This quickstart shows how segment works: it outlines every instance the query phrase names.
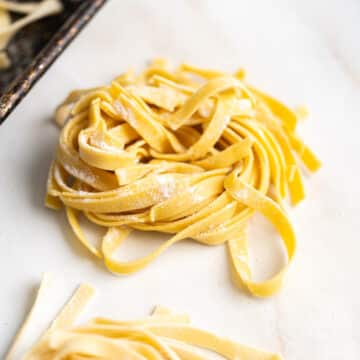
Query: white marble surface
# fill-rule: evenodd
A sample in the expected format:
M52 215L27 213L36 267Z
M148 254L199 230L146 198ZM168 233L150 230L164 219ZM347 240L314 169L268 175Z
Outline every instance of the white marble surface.
M245 343L282 353L286 359L321 359L332 360L360 358L360 273L358 224L360 213L360 163L359 159L360 103L360 2L356 0L319 1L305 0L224 1L212 0L166 1L112 0L57 61L0 129L0 212L1 216L0 237L0 353L1 357L28 307L31 290L39 281L42 271L53 271L59 280L58 294L65 293L80 281L90 282L99 288L101 295L94 306L95 312L100 311L99 302L103 302L102 314L125 316L142 316L155 304L160 303L191 314L196 324L212 329ZM294 105L306 103L311 108L312 117L301 126L301 132L323 160L325 166L319 173L306 180L308 199L291 213L298 234L299 251L282 293L269 300L257 300L249 297L230 284L225 250L221 247L211 248L199 246L190 242L175 246L150 267L130 277L118 278L108 274L99 264L95 264L82 248L73 241L61 215L45 209L42 204L47 171L56 141L57 130L50 122L51 113L58 102L71 88L86 87L105 82L130 65L143 66L146 60L159 55L166 56L177 62L185 60L197 64L231 70L244 65L252 82ZM266 227L261 224L252 235L266 236ZM257 264L268 264L271 257L257 258ZM143 237L136 247L146 250L147 246Z

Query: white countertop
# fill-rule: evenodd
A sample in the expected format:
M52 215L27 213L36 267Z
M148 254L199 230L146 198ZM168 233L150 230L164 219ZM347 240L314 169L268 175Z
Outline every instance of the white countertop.
M111 0L51 68L8 119L0 129L0 212L1 216L0 237L0 358L29 306L33 287L37 285L44 271L53 271L60 284L58 292L64 296L80 281L90 282L98 288L100 294L93 308L98 313L123 317L144 316L154 305L159 303L190 314L198 326L211 329L247 344L282 353L287 360L320 359L332 360L360 358L360 241L357 227L360 221L360 162L359 158L360 108L360 2L356 0L226 1L210 0L167 1ZM109 275L101 265L95 263L72 237L62 215L42 207L46 177L59 132L50 120L54 108L70 89L103 84L132 64L139 69L154 56L165 56L176 62L187 61L198 65L233 70L240 65L245 67L253 83L293 105L308 104L312 117L302 124L300 130L306 140L323 160L324 166L320 172L306 179L307 199L290 213L298 234L299 250L283 290L273 298L265 300L254 299L232 285L229 278L226 254L224 247L206 247L190 242L176 245L148 268L132 276L120 278ZM142 252L159 242L155 235L146 235L133 242ZM251 236L267 237L266 225L259 220L255 222L258 226ZM272 256L262 257L256 263L268 264Z

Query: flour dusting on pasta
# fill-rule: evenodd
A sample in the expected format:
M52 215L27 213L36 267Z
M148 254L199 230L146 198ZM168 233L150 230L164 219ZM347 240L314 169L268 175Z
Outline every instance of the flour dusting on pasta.
M299 162L313 172L320 168L320 161L296 134L296 126L300 116L304 116L305 111L294 111L277 100L252 86L244 78L244 71L239 71L232 75L218 71L202 69L186 64L173 69L164 61L155 60L144 72L137 75L132 70L115 78L111 84L87 90L74 90L56 110L56 122L62 127L57 154L50 169L46 201L47 206L56 209L65 207L69 222L77 238L114 273L127 274L140 270L153 261L170 246L187 238L209 245L227 244L236 280L244 285L255 296L270 296L280 289L284 275L295 253L296 243L294 231L282 204L288 195L295 206L305 196ZM274 276L264 282L254 282L251 277L246 236L249 221L256 211L262 213L275 227L281 236L288 259L287 264ZM132 229L144 231L157 231L172 234L161 246L146 256L130 262L121 262L115 258L115 253ZM81 228L78 217L82 214L92 222L108 229L99 249L90 244Z

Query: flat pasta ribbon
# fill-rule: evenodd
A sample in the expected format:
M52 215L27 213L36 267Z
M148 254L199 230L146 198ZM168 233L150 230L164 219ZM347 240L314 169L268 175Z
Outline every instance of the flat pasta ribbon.
M20 329L10 350L4 360L37 360L98 359L111 360L122 359L145 360L208 360L215 359L274 360L282 360L281 355L276 354L249 347L207 331L192 326L187 315L174 313L166 308L158 305L151 315L142 319L122 321L110 318L99 317L88 320L85 324L75 326L75 322L84 307L92 298L94 291L91 286L84 284L79 287L48 328L34 343L27 344L25 339L31 323L37 320L35 314L37 310L41 314L41 308L48 297L49 286L47 277L45 277L33 306L24 324Z
M208 245L228 244L236 282L244 284L253 295L265 297L273 294L280 289L285 273L295 254L296 242L294 231L282 205L283 200L289 195L293 204L300 202L305 195L298 159L311 171L316 171L321 163L295 132L298 119L297 113L272 97L246 83L244 70L231 75L214 70L200 69L185 63L173 71L165 61L156 60L140 76L131 71L117 77L109 86L73 91L56 110L56 122L62 127L57 154L49 173L46 204L53 209L65 207L69 222L76 236L94 256L102 259L112 273L127 274L140 270L156 259L170 246L186 238ZM288 258L287 264L273 277L262 282L254 282L251 277L246 234L249 222L255 212L261 212L275 227L281 236ZM149 254L133 261L123 262L117 260L115 253L132 230L155 231L172 234L170 238ZM80 226L79 216L84 216L92 222L107 229L99 247L90 244Z

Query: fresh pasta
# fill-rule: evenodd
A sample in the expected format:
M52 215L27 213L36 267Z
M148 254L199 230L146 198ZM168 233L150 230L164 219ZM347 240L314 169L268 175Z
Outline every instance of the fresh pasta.
M254 295L263 297L270 296L280 289L284 276L297 248L295 234L282 203L288 194L294 206L304 198L304 189L298 161L302 162L312 172L320 168L320 161L296 134L296 127L301 111L295 112L270 96L248 84L243 69L232 75L213 70L207 70L184 64L173 71L165 60L156 60L142 73L138 75L131 70L117 77L110 85L86 90L74 90L56 110L55 120L62 127L57 153L50 169L47 188L46 206L55 209L64 207L72 230L81 243L95 256L102 259L111 273L128 274L144 268L172 245L186 238L208 245L227 244L236 282L243 284ZM261 282L252 281L246 234L250 219L257 210L275 226L281 237L288 257L287 265L271 278ZM115 253L132 230L153 231L174 234L169 239L148 255L133 261L124 262L116 259ZM80 214L107 230L100 247L93 246L85 236L79 221Z
M70 300L51 323L50 327L45 332L35 343L27 347L23 338L27 331L29 324L37 319L32 315L42 307L47 298L50 279L46 276L40 288L32 310L10 349L5 360L96 359L171 360L207 360L223 358L231 360L235 359L254 360L281 360L282 356L246 346L192 326L187 315L176 314L161 306L156 307L152 315L142 319L127 321L121 321L108 318L93 318L83 325L77 326L73 324L83 308L93 296L94 290L88 284L81 285Z

